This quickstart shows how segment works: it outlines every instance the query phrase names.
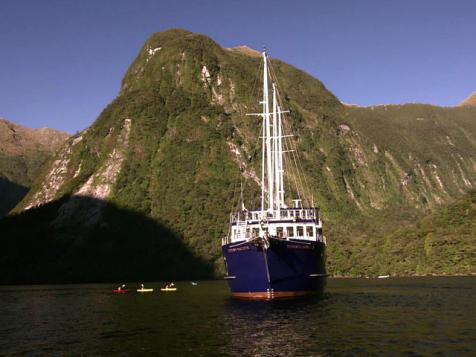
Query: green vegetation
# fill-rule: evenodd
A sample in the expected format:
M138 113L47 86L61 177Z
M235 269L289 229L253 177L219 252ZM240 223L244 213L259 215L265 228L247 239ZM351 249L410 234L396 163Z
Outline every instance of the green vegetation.
M476 272L476 247L474 243L476 235L476 190L472 190L450 204L439 207L432 213L414 223L398 229L384 238L382 248L376 258L376 267L377 273L384 273L408 275L419 274L468 274Z

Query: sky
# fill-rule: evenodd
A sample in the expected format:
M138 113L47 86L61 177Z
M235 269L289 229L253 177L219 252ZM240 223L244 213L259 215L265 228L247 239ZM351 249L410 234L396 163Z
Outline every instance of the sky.
M362 105L416 102L447 106L455 105L476 90L476 0L388 0L301 0L286 1L276 0L251 1L245 0L127 0L1 0L0 5L0 116L29 127L50 127L73 133L88 127L117 95L122 77L146 40L152 33L172 28L182 28L207 35L226 48L244 44L256 49L266 46L271 56L285 61L309 73L318 79L343 102Z

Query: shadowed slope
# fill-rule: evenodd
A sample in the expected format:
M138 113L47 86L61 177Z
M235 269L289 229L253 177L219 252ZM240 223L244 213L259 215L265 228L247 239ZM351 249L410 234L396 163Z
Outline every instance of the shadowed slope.
M134 211L123 209L113 204L86 197L74 197L78 207L101 207L102 217L100 222L90 225L83 221L82 225L78 224L80 209L75 210L77 215L59 220L60 208L70 197L67 196L60 200L7 217L0 221L0 230L2 234L0 240L0 284L10 284L118 281L147 281L211 278L211 267L193 255L175 234L162 224Z
M14 208L19 201L27 194L28 188L10 181L1 177L0 178L0 218L7 214L10 210Z

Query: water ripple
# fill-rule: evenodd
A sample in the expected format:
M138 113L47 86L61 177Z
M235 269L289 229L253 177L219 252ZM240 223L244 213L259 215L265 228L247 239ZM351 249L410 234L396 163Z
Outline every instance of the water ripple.
M205 356L307 356L407 354L412 355L476 355L476 310L473 303L476 292L476 277L432 278L417 278L375 280L369 279L330 279L326 294L316 299L264 302L239 301L230 299L225 282L201 282L195 288L188 283L178 283L178 292L174 294L155 293L147 295L132 293L114 296L109 285L19 286L0 287L0 354L57 355L104 355L115 354L124 355L153 354L161 356L180 355ZM162 284L149 284L157 290Z

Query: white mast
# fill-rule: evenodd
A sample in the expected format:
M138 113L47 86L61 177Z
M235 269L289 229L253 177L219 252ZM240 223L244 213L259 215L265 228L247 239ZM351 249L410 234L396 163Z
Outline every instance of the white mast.
M265 131L266 155L267 168L268 194L268 211L272 212L274 207L273 180L271 149L270 117L269 108L268 80L268 73L267 58L266 51L263 51L264 68L263 81L263 111Z
M282 111L278 103L278 90L275 83L272 83L273 94L272 113L270 112L269 103L268 67L266 50L263 50L262 55L264 65L263 72L263 100L259 103L263 105L262 113L252 113L246 115L257 115L262 116L263 120L262 141L262 168L261 189L262 193L261 202L261 218L265 219L265 211L272 213L277 210L276 214L279 219L280 215L280 209L286 206L284 201L283 154L282 142L283 134L282 119L281 114L288 111ZM266 184L267 186L267 203L265 198L266 192Z
M263 111L262 116L263 120L262 131L262 175L261 186L262 190L261 201L261 218L264 219L265 201L265 162L266 140L266 117L265 112L266 114L267 92L267 87L266 64L266 51L264 50L262 54L265 68L264 72L263 89L263 99L261 103L263 106Z
M278 167L279 177L279 188L278 193L279 197L280 205L285 208L286 206L284 200L284 174L283 161L282 138L282 126L281 109L278 105L278 122L277 126L278 132L278 139L277 137L278 145Z
M279 219L281 206L280 203L280 192L279 184L280 186L279 167L279 160L278 156L279 152L278 147L278 135L277 115L278 115L276 86L274 82L272 85L273 91L273 136L272 134L273 142L273 159L274 181L273 183L275 186L276 210L278 211L277 216Z
M244 211L246 210L244 203L243 192L243 184L244 183L240 182L240 190L241 190L240 194L241 206L241 210Z

